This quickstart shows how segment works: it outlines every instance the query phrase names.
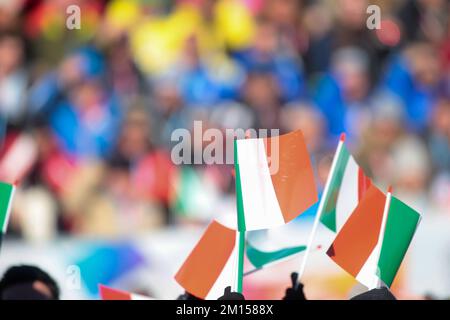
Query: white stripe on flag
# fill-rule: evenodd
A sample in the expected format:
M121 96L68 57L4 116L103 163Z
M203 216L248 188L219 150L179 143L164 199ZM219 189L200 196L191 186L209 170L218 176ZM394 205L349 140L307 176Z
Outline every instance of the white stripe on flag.
M380 248L379 244L377 244L377 245L372 251L370 255L359 272L356 278L356 280L368 288L369 288L369 290L373 289L372 284L378 281L378 276L377 278L376 272L378 261L379 252Z
M306 251L301 264L298 274L298 278L301 279L303 276L311 249L318 226L324 209L325 203L326 198L329 192L332 176L334 174L338 160L340 154L344 145L343 139L341 138L338 144L336 152L333 159L329 174L328 175L324 190L320 200L318 209L316 213L312 229L309 235L307 245Z
M382 221L380 228L379 233L377 244L374 248L364 265L359 272L356 278L360 283L364 285L370 290L374 289L380 286L380 281L378 269L378 264L381 252L384 236L387 219L388 214L392 195L389 191L386 196L385 208L384 209Z
M239 166L242 196L244 200L244 212L246 228L248 230L262 229L268 226L279 226L285 223L272 182L263 139L243 139L237 141L237 156ZM255 190L260 190L263 192L255 192Z
M336 230L339 231L345 223L358 204L358 191L359 171L359 167L352 156L350 155L349 159L346 166L341 186L337 200L336 207Z
M2 233L5 234L7 230L8 225L10 216L12 209L14 195L16 188L15 184L14 186L13 184L12 187L11 193L9 199L6 215L4 222L3 228L2 229Z
M232 291L236 291L237 281L237 276L238 252L239 236L237 231L236 234L236 243L234 248L229 258L217 279L206 296L205 300L216 300L224 294L224 289L229 286L231 286Z
M132 293L130 295L130 299L133 300L154 300L156 299L149 297L138 294Z

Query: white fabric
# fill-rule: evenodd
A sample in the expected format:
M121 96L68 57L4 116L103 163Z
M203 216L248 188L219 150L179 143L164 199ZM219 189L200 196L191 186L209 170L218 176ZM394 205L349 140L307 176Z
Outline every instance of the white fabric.
M237 277L238 257L238 252L239 234L240 233L236 232L235 246L231 254L222 271L214 284L211 288L209 292L206 297L206 300L216 300L224 294L224 289L229 286L232 286L232 291L236 291Z
M285 223L272 182L269 170L263 139L244 139L237 141L237 157L239 166L242 195L245 218L246 230L255 230L268 228L283 225Z
M359 167L351 155L346 166L339 194L336 205L336 231L339 232L339 231L345 223L358 204Z

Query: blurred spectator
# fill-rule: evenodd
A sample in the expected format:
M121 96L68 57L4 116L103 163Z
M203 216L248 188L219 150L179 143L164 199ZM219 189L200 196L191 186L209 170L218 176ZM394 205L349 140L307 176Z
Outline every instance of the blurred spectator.
M34 266L21 265L11 267L7 270L0 281L0 300L59 300L59 287L53 278L44 271Z
M317 104L323 112L328 122L329 131L332 135L337 136L343 132L347 132L350 138L357 138L361 133L359 126L363 123L367 122L370 87L368 57L362 50L350 47L337 50L332 57L331 67L331 71L319 84L315 96L315 100Z
M397 142L393 147L392 152L392 159L390 171L392 175L393 185L399 195L405 202L409 203L420 212L426 214L427 199L427 195L426 191L428 186L431 168L428 153L423 143L419 139L412 137L406 137Z
M50 124L62 148L70 154L78 158L86 158L106 156L111 152L114 144L117 127L120 125L121 110L115 97L108 94L105 87L97 80L91 79L81 83L70 89L68 96L68 100L61 102L50 116Z
M226 134L226 129L273 128L286 132L300 128L303 132L315 166L320 187L326 179L339 135L346 131L349 145L360 164L377 183L386 186L390 184L412 204L427 207L427 211L448 212L448 179L450 163L449 62L448 1L376 1L382 12L381 30L371 30L366 26L368 0L316 1L270 0L165 1L77 0L69 2L80 6L83 18L81 30L68 30L63 19L68 1L8 1L0 5L0 173L4 180L19 180L20 204L16 206L11 225L13 231L31 241L46 241L61 232L111 235L144 232L170 224L204 220L233 204L233 180L229 165L174 165L170 158L172 131L183 127L193 134L193 121L202 120L202 134L210 127ZM190 146L198 151L208 143Z
M305 87L302 71L302 64L300 58L294 54L293 49L280 39L280 35L277 31L276 26L263 19L258 22L255 36L250 48L238 55L238 59L249 74L263 70L267 73L271 74L276 82L279 89L280 98L286 101L292 101L305 95ZM276 3L276 1L269 1Z
M408 126L415 131L422 131L429 120L434 105L436 101L438 86L441 79L440 72L439 60L435 58L437 53L433 47L425 43L417 43L409 46L398 56L394 59L387 71L383 84L395 95L399 97L403 103L403 107L408 117Z
M284 106L281 112L281 127L284 132L288 132L300 129L303 133L308 149L311 153L316 155L321 152L326 147L326 143L325 139L326 131L325 121L322 113L318 109L307 103L295 103Z
M238 86L242 80L242 76L236 65L223 57L214 56L200 57L198 40L195 36L191 36L185 42L178 68L174 70L177 75L180 79L181 92L185 102L189 106L199 106L211 108L221 100L236 98Z
M279 111L281 104L280 89L273 74L266 70L255 70L248 74L246 81L244 85L242 94L244 102L250 107L256 118L256 128L263 128L270 129L279 128Z
M22 120L24 120L26 91L28 86L28 75L25 66L25 60L24 43L20 34L14 32L0 31L0 117L10 123L17 124Z
M450 173L450 100L446 99L442 99L437 102L432 114L428 132L427 139L430 151L431 159L433 163L433 168L438 172L445 172Z

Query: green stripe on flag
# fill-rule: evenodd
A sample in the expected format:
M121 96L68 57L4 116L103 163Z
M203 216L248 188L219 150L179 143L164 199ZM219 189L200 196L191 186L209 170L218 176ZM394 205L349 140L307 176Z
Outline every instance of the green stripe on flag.
M8 216L10 210L12 191L13 193L13 185L1 182L0 183L0 226L1 230L3 233L6 231Z
M337 200L343 179L346 167L350 157L350 153L345 146L345 144L342 144L341 150L340 150L334 171L329 174L332 174L327 194L323 194L324 200L323 212L322 212L320 220L325 226L334 232L336 232L336 210Z
M205 191L205 187L198 172L192 166L181 166L179 172L176 194L171 203L171 209L179 216L192 218L201 217L203 199Z
M378 275L385 284L390 287L405 255L415 232L420 219L420 214L396 198L392 196L387 218L380 256L378 263L379 273Z
M240 178L240 170L238 160L237 140L234 141L234 142L234 156L235 172L236 190L236 194L238 222L238 230L241 231L246 231L245 218L243 204L242 194L242 190Z
M247 249L246 251L247 257L254 267L259 268L271 263L288 257L299 253L305 250L307 246L302 246L290 247L274 251L265 251L259 250L247 243Z
M238 230L239 234L239 239L238 256L239 254L238 261L238 267L237 288L237 292L242 293L243 285L244 267L244 263L245 243L245 231L239 232Z
M175 212L183 216L188 216L192 209L195 208L195 193L200 189L201 182L196 172L192 168L188 167L181 167L179 171L179 175L178 188L176 196L172 205Z

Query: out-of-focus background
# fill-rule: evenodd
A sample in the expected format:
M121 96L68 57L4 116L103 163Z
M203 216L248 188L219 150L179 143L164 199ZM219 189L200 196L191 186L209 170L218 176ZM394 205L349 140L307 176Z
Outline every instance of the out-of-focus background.
M212 217L235 212L234 183L231 165L174 165L170 158L172 130L180 128L192 129L193 120L203 120L203 128L279 128L281 133L302 128L315 168L319 193L323 189L340 133L346 131L349 145L358 162L383 190L392 184L396 195L421 213L424 217L392 290L400 298L450 298L450 46L449 3L445 0L322 0L0 0L0 180L19 183L11 219L0 257L0 272L17 263L37 264L52 274L60 284L64 298L98 299L98 282L164 299L175 299L182 291L172 277ZM362 289L353 280L321 252L313 253L304 280L307 297L322 299L345 299ZM290 282L289 274L300 266L300 257L244 278L244 292L248 298L280 299ZM316 207L292 223L270 233L272 241L289 245L305 243ZM81 10L81 29L68 30L66 7L76 4ZM381 29L368 29L366 8L372 3L381 9ZM321 229L318 240L328 236Z

